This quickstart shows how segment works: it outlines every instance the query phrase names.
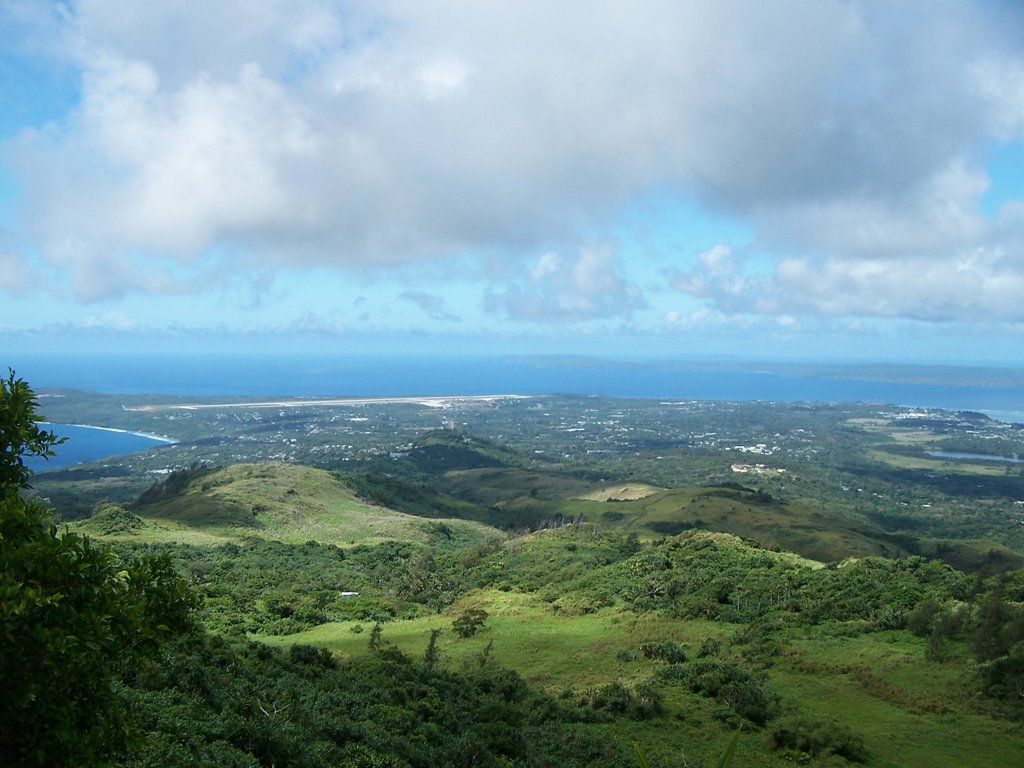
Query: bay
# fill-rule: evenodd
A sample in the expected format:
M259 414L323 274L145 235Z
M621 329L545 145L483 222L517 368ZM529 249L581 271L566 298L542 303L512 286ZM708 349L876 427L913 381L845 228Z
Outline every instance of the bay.
M32 456L26 457L25 464L34 472L40 472L62 468L114 456L118 456L147 450L174 442L168 438L145 435L125 431L85 425L54 424L45 422L40 425L45 429L68 439L56 448L56 455L47 459Z

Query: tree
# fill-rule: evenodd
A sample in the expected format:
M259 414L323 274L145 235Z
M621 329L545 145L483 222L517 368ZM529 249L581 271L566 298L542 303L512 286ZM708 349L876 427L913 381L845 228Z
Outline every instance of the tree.
M434 669L437 665L440 659L440 652L437 647L437 638L443 632L438 627L430 630L429 640L424 655L424 664L429 669Z
M25 455L49 456L60 441L53 433L39 429L36 398L28 384L11 374L0 382L0 677L4 688L0 701L0 764L23 766L103 765L127 747L132 732L117 686L117 675L141 655L153 653L167 637L189 630L196 599L184 586L167 557L142 557L123 564L111 549L69 531L59 532L40 503L24 497L32 472L24 464Z
M40 429L37 423L35 395L27 383L20 379L16 379L14 371L9 369L8 377L0 380L0 488L6 491L27 488L31 470L25 466L24 455L50 457L54 455L53 447L63 442L66 438L59 438L53 433Z
M485 610L478 608L469 608L462 613L458 618L453 621L453 629L460 638L467 638L473 636L482 628L488 616Z

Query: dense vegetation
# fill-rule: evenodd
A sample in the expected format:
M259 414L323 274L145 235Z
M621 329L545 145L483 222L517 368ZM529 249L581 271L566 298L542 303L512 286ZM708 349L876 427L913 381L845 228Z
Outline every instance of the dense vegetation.
M25 455L47 456L58 442L54 435L37 427L34 392L12 373L0 382L0 677L5 687L0 702L0 757L9 765L93 765L128 747L131 733L126 704L118 689L119 674L135 663L156 655L165 639L190 631L195 598L174 571L169 557L157 555L119 559L112 550L73 533L59 534L39 502L23 498L31 475L24 465Z
M511 420L496 405L460 415L475 426L498 424L512 446L459 429L420 429L415 440L396 441L405 417L420 425L427 418L409 407L344 415L367 434L366 454L343 464L322 451L313 462L336 473L275 461L218 467L200 460L233 444L220 415L205 415L221 437L205 437L189 411L190 459L153 478L118 466L41 474L52 502L74 495L90 514L62 531L51 526L16 457L52 450L54 438L36 428L33 393L11 375L4 388L4 472L0 662L12 696L4 700L3 762L15 765L243 766L636 765L711 765L740 728L735 765L1017 765L1024 745L1024 584L1013 536L991 522L1014 507L1015 473L985 468L935 473L938 462L920 447L937 438L973 453L993 428L979 415L887 420L860 406L729 412L724 431L749 418L746 434L771 434L788 452L756 454L762 470L729 471L740 436L724 438L725 461L678 425L654 435L655 410L637 407L635 426L624 427L625 407L608 412L583 399L510 404ZM280 445L282 424L242 410L230 415L253 435L268 433ZM577 431L537 446L526 438L543 417ZM310 456L330 439L304 415L281 416L307 434ZM987 443L1002 454L1020 446L1015 431L1001 430ZM567 457L570 444L593 451ZM324 410L320 426L340 419Z
M292 645L287 654L256 643L231 645L212 635L195 642L182 643L169 648L161 663L141 667L132 677L126 694L139 714L148 737L126 760L128 766L238 766L283 765L313 768L321 766L472 766L505 765L572 766L629 764L622 746L594 732L583 733L583 725L602 716L591 709L571 706L530 689L519 676L482 658L473 670L459 674L407 656L380 641L360 660L338 663L330 654L308 645Z

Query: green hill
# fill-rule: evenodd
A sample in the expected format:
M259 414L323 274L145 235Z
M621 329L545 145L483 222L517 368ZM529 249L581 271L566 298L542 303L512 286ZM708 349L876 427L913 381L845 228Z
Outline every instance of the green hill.
M225 540L252 536L298 544L311 540L340 546L391 540L428 542L440 536L453 546L467 546L501 535L494 529L474 521L441 518L430 521L361 500L347 486L327 471L283 463L237 465L215 470L202 468L176 474L144 494L133 507L130 519L126 517L119 526L100 510L98 518L79 524L85 532L107 537L194 542L197 536Z
M855 518L807 501L777 498L762 490L731 483L715 486L668 488L612 480L597 482L534 464L491 443L448 432L431 434L426 441L375 474L349 477L345 482L366 500L426 518L450 517L476 521L507 531L531 530L570 521L589 521L615 531L634 532L645 539L674 535L689 530L718 531L752 539L768 548L795 552L805 557L824 562L867 556L904 557L914 555L938 558L964 570L1019 567L1024 559L1009 548L988 540L927 538L903 531L893 533L870 521Z
M816 505L775 498L762 491L732 484L718 487L697 487L660 490L648 488L640 498L593 501L600 491L558 505L563 517L570 519L583 519L646 534L672 535L693 529L724 532L755 540L765 547L794 552L811 559L825 562L867 556L903 557L917 555L941 559L961 569L974 571L984 567L1020 567L1023 558L1006 547L989 541L969 540L934 540L902 532L890 532L872 523L857 520ZM506 506L529 503L521 498Z
M452 429L431 430L421 436L410 449L391 453L381 459L382 463L381 469L385 469L387 474L422 479L431 479L450 471L522 465L529 462L527 458L498 442Z

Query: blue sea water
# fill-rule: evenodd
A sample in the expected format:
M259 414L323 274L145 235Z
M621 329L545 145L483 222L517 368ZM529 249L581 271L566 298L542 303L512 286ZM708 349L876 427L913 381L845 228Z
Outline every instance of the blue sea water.
M631 362L577 358L361 357L267 356L56 356L36 355L9 362L35 389L71 388L126 395L304 397L468 395L505 394L566 394L669 399L841 402L850 401L980 411L1007 422L1024 422L1024 391L1021 387L915 383L867 379L863 368L847 376L800 374L800 369L768 371L680 361ZM152 448L160 443L149 437L68 425L55 425L55 431L70 438L60 449L60 456L49 463L36 461L33 466L37 471Z
M57 469L103 458L133 453L168 444L169 440L140 434L90 426L43 423L43 428L67 439L55 449L56 455L47 459L36 457L26 457L25 464L35 472Z
M673 399L745 400L838 402L853 401L982 411L1007 421L1024 421L1024 388L1012 386L986 386L874 380L858 375L805 375L775 370L733 369L688 362L656 361L645 363L569 358L370 357L260 356L41 356L13 360L17 373L37 388L76 388L113 394L203 396L317 397L332 396L400 396L478 394L542 394L555 393Z

